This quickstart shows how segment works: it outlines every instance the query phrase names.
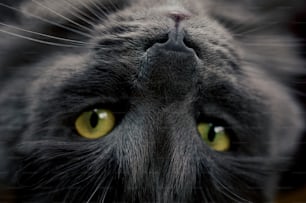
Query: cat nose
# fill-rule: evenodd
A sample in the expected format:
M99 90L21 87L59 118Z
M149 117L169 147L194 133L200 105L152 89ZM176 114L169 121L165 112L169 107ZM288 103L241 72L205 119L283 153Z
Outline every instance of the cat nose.
M188 47L187 47L184 41L185 37L185 32L180 26L181 22L190 18L191 16L190 12L184 11L175 10L173 11L169 11L165 14L174 21L175 25L169 32L168 34L168 38L166 42L161 44L157 43L160 49L168 50L170 51L185 52L189 52L194 50Z
M175 28L175 29L170 30L170 31L168 34L168 40L164 43L160 44L159 42L158 44L158 48L161 49L168 51L182 52L186 52L191 53L189 52L194 52L194 50L186 45L184 41L185 37L185 32L184 30L180 30Z
M181 21L188 20L191 16L191 14L189 12L185 11L171 11L166 14L166 15L174 21L177 26Z

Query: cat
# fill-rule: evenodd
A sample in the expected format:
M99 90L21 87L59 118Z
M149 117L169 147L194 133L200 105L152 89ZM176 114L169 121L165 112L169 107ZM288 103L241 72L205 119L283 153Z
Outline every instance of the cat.
M207 202L227 203L234 202L272 202L276 194L280 172L287 167L305 126L300 107L291 93L287 82L302 72L303 63L298 54L296 43L286 27L287 23L303 1L193 0L64 0L24 0L14 2L1 2L0 7L6 11L1 13L0 66L0 173L0 185L10 188L16 202Z

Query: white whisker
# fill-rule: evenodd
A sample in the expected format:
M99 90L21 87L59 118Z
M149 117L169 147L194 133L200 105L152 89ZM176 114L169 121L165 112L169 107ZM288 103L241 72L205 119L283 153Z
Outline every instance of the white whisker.
M96 25L92 22L96 21L89 15L85 12L83 11L79 8L72 4L69 0L64 0L66 1L62 1L67 4L69 4L67 5L75 11L76 12L71 12L72 16L73 15L84 22L92 26L93 27ZM82 15L86 17L87 18L82 17ZM85 19L88 18L89 20Z
M46 34L33 31L24 29L19 27L3 23L0 22L0 25L14 29L28 33L45 37L52 39L54 39L62 41L70 42L75 43L79 45L93 45L93 44L80 41L64 38L54 36Z
M245 203L252 203L252 202L242 197L236 193L234 192L228 187L222 183L217 176L213 176L214 181L218 184L217 185L221 187L221 188L220 190L217 186L216 189L218 190L226 196L231 199L235 201L236 202L241 202L241 201Z
M89 30L87 31L92 32L92 30L87 27L84 26L74 21L63 15L48 7L40 3L35 0L32 0L32 2L33 2L39 6L46 9L51 12L69 22L70 22L75 25L79 26L79 27L84 29L85 30Z
M296 47L300 45L301 45L301 43L289 42L288 43L284 42L272 42L268 44L266 43L261 43L253 42L255 43L247 42L242 42L241 44L248 47L266 47L264 46L269 47Z
M234 31L235 34L233 35L238 37L240 36L243 36L249 34L255 33L259 31L264 31L262 30L267 29L272 26L276 24L278 24L278 22L273 22L271 23L267 23L260 26L256 26L254 29L254 27L250 28L248 28L239 32L236 32Z
M103 181L101 179L103 175L103 173L101 173L99 177L98 176L97 181L94 182L101 182L99 183L98 183L95 189L89 198L86 202L86 203L90 203L90 202L96 193L99 189L103 183Z
M104 203L105 201L106 196L108 191L109 191L112 181L112 178L106 186L105 188L104 186L105 190L104 188L102 195L101 193L101 197L99 201L99 202Z
M87 6L89 5L81 1L79 3L91 13L95 16L97 16L95 17L99 20L102 20L103 19L102 16L98 15L95 11L94 12L90 6Z
M112 6L113 9L116 10L120 8L111 0L108 0L109 5Z
M95 6L95 8L97 8L102 15L106 17L107 15L107 14L101 7L101 6L94 1L90 2L93 3L91 4Z
M67 47L74 48L79 47L77 48L83 47L79 45L65 44L58 43L46 41L29 37L15 33L4 30L1 30L0 28L0 32L13 36L21 38L35 42L42 44L55 46L62 47Z
M86 33L76 29L68 27L52 21L46 19L29 13L26 13L21 10L5 4L1 3L0 2L0 6L2 6L9 9L16 11L23 14L23 15L27 15L29 16L37 19L48 24L50 24L64 29L68 31L75 32L73 33L79 34L86 37L90 38L93 36Z

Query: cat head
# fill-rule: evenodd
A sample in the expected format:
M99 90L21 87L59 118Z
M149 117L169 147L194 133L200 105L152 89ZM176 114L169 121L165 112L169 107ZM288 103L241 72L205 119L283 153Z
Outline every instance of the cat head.
M2 134L9 139L10 146L6 150L10 155L11 184L16 186L18 198L30 201L120 201L141 202L145 201L176 202L263 202L272 199L275 192L278 172L286 165L288 157L294 150L303 126L299 108L285 84L291 76L299 72L301 62L295 53L294 47L284 46L276 48L274 42L292 40L284 30L284 23L288 18L276 12L281 22L267 25L263 23L272 16L255 16L265 12L264 6L252 11L249 1L244 1L232 15L220 10L221 6L233 8L228 2L188 1L173 4L162 1L114 1L93 1L89 3L74 1L30 1L22 4L23 17L18 24L20 29L9 27L7 32L17 34L28 40L2 41L5 46L4 56L0 60L1 64L14 69L3 69L5 77L4 86L1 90L0 100L2 116L0 126ZM246 12L247 22L242 12Z

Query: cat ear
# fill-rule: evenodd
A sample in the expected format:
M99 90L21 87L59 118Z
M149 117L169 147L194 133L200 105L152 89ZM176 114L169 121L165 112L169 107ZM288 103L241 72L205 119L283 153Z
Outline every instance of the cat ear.
M54 21L58 23L64 23L68 21L72 22L73 21L83 20L86 19L86 21L99 20L103 19L107 14L114 12L123 8L129 3L129 0L91 0L87 1L81 0L58 0L54 1L48 0L29 0L24 2L21 6L22 13L27 17L32 18L36 18L38 17L50 21Z

